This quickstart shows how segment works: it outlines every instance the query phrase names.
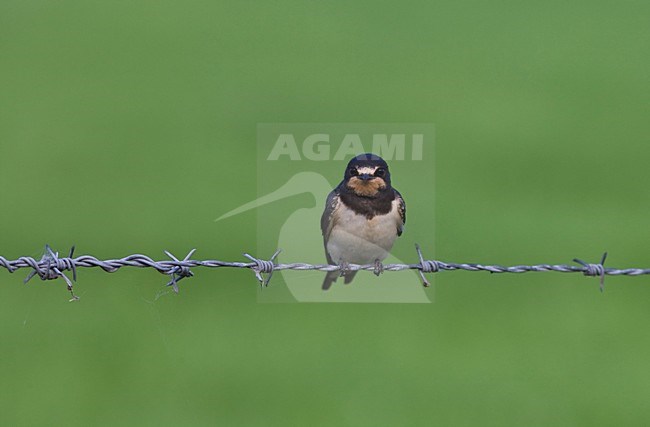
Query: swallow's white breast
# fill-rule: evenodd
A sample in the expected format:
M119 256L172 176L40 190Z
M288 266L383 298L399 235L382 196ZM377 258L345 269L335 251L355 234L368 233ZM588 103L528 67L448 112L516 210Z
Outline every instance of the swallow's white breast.
M342 261L357 264L366 264L385 259L390 251L397 236L397 231L402 222L398 209L398 201L394 199L390 212L384 215L378 215L369 220L366 216L358 214L340 202L333 215L334 224L327 242L327 250L333 262L338 263Z

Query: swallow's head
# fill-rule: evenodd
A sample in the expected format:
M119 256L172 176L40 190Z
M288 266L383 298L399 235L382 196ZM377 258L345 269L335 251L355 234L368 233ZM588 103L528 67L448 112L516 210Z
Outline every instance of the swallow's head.
M357 156L350 160L345 171L344 181L347 188L359 196L366 197L375 197L381 192L390 188L390 175L387 163L380 157L370 153L366 153Z

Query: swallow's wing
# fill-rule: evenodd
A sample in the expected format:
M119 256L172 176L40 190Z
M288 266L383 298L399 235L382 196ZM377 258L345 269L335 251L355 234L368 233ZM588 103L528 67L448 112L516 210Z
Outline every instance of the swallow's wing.
M329 193L326 202L325 209L322 215L321 220L321 228L322 234L325 240L328 239L334 224L334 212L339 202L339 195L336 189Z
M405 202L400 193L396 190L394 190L395 192L396 198L398 202L398 212L402 221L398 225L397 233L399 237L403 233L405 222L406 224L406 206Z
M330 256L327 250L327 244L330 234L335 222L335 217L334 213L338 205L339 201L339 193L336 189L329 193L326 202L325 209L322 215L321 220L321 229L325 248L325 252L327 257L328 263L333 264Z
M334 263L327 249L327 244L333 227L334 227L336 220L335 212L337 207L340 202L338 187L328 194L325 208L321 218L321 228L323 239L325 253L328 264L333 265ZM328 290L340 275L339 271L327 272L321 288L324 290Z

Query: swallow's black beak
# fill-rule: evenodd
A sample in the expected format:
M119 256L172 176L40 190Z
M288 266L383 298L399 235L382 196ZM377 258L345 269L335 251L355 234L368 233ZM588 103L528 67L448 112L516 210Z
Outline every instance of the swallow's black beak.
M367 181L373 178L373 176L369 174L361 174L357 177L360 179L364 181Z

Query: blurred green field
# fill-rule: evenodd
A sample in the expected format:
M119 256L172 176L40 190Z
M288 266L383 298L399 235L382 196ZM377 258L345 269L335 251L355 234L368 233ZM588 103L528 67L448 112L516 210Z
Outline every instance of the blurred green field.
M64 253L74 243L80 252L108 259L138 252L162 259L164 248L179 256L195 246L198 258L243 260L242 253L255 250L257 213L252 210L221 225L214 218L256 197L256 124L280 122L422 122L436 125L436 192L410 188L408 230L394 250L412 260L414 240L435 230L435 242L419 241L443 261L494 263L568 263L575 257L595 262L606 249L609 266L650 268L649 126L650 62L647 2L422 2L403 4L380 1L336 2L50 2L1 0L0 17L0 254L10 260L23 255L40 256L45 242ZM603 295L595 278L558 274L495 275L461 272L437 273L432 304L258 304L258 289L250 271L197 269L178 294L156 297L166 278L150 270L122 270L113 274L83 269L76 289L82 301L69 305L63 281L21 283L27 272L0 271L0 425L151 425L556 426L643 425L650 422L650 369L650 277L608 277ZM331 167L331 181L338 179L339 167Z

